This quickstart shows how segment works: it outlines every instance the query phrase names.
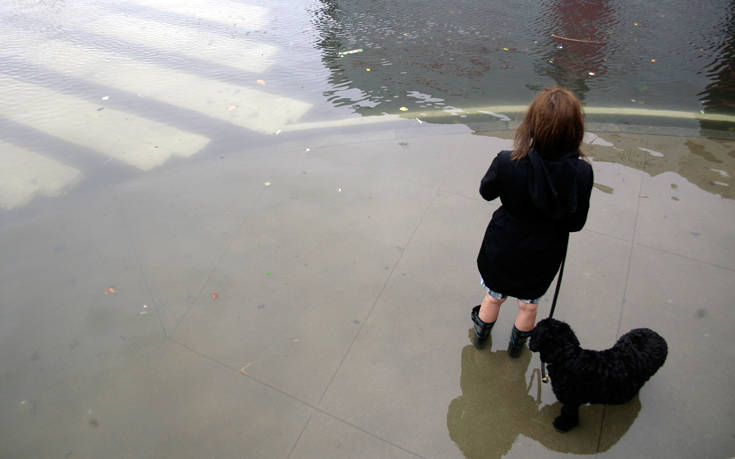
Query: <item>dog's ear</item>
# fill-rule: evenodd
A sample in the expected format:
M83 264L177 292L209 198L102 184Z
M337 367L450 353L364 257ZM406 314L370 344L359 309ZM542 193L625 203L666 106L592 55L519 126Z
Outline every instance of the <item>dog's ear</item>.
M547 339L549 335L547 331L550 325L550 319L544 319L537 323L533 330L531 332L529 339L529 349L533 352L540 352L547 347Z
M539 322L531 333L529 344L529 349L535 352L539 352L541 360L545 362L553 361L557 355L562 355L565 348L572 346L578 346L579 342L568 324L551 318L547 318Z

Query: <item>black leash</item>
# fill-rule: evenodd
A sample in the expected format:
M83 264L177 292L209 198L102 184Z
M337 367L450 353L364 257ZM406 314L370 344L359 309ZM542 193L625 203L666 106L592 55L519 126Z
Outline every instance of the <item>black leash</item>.
M566 242L564 246L564 250L558 277L555 291L550 312L548 318L552 318L554 313L561 285L567 251L569 234L567 234L567 238ZM544 383L548 383L550 379L546 374L545 364L542 360L541 365L541 379Z

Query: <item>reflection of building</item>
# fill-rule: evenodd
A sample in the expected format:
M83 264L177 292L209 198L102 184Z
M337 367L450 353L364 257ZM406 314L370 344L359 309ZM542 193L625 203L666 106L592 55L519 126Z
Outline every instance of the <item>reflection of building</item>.
M543 55L543 60L536 63L536 72L551 77L560 86L570 89L583 101L590 88L587 83L592 78L596 78L606 73L606 51L609 47L609 29L617 21L613 15L614 11L605 0L596 1L580 0L555 0L544 3L545 8L542 14L536 22L539 29L539 34L546 37L548 52Z
M721 42L720 52L705 69L707 76L712 80L699 95L701 101L707 112L735 114L735 0L731 0L728 13L722 15L723 21L721 35L725 37ZM713 129L735 131L735 127L730 123L726 124L702 121L701 125L702 129Z

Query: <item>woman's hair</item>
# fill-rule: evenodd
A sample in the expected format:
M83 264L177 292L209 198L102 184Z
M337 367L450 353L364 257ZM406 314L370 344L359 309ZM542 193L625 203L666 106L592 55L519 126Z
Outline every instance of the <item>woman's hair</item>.
M525 117L515 134L514 147L511 158L515 160L521 159L527 155L531 146L543 156L553 156L574 149L578 150L584 135L584 124L581 104L571 92L565 89L557 87L545 89L538 94L531 104Z

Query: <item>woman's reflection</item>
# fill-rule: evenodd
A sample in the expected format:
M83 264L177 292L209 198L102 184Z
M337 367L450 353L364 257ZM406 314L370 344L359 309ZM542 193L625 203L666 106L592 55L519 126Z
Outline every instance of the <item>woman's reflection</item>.
M527 380L528 369L532 356L531 352L523 352L518 359L510 359L505 350L491 351L491 343L487 343L486 349L479 349L472 345L465 346L461 351L462 367L460 383L462 394L451 402L448 409L447 423L450 436L467 458L487 458L500 457L508 453L520 434L539 442L550 450L567 453L592 454L609 449L622 437L636 418L641 406L637 395L630 403L614 407L615 425L603 425L602 435L599 426L602 410L611 408L598 405L588 406L580 408L580 417L588 421L579 431L562 434L553 429L551 422L559 414L560 405L547 390L548 395L555 403L542 406L539 369L534 369Z

